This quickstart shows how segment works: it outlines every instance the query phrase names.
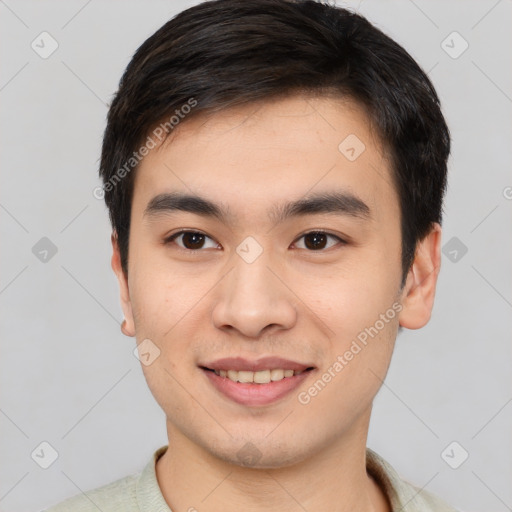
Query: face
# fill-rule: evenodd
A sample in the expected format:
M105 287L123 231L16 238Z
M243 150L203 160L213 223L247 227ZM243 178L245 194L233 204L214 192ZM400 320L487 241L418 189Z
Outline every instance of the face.
M186 121L176 128L165 144L151 150L139 166L135 178L130 231L128 278L120 270L118 249L114 241L113 267L119 277L127 333L135 336L146 357L142 368L152 393L166 415L169 436L186 440L204 453L242 466L277 467L299 462L345 442L366 436L372 401L386 375L399 325L416 328L428 321L433 291L416 293L421 266L409 275L405 288L401 290L401 242L399 201L391 179L391 169L362 109L345 100L296 96ZM436 243L425 252L436 255ZM182 196L198 196L203 202Z

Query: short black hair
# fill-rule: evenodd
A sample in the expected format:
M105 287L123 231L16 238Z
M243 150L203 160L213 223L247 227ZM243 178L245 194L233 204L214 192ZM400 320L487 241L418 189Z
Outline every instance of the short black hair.
M416 244L428 234L435 222L442 223L442 209L447 179L447 162L450 150L450 134L441 110L439 98L429 78L407 51L362 16L349 10L312 0L210 0L184 10L166 23L140 46L126 68L110 107L103 142L99 172L113 230L117 236L123 270L127 276L130 221L134 176L142 151L164 126L166 137L176 125L202 114L211 114L236 106L285 97L294 94L328 95L353 100L365 110L381 141L391 163L392 179L400 201L402 243L401 252L403 286L416 251Z

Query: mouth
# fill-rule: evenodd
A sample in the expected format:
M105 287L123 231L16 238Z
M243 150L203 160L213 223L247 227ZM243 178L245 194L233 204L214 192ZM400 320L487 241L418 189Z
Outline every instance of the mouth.
M279 358L265 358L255 361L251 361L240 358L226 358L199 366L214 388L225 397L239 404L247 406L257 406L268 405L279 400L293 391L316 369L313 365L303 364Z
M204 370L208 371L212 371L218 376L225 378L227 378L233 382L256 384L268 384L271 382L277 382L289 377L297 376L314 368L310 367L301 371L297 371L289 369L270 369L253 372L249 371L223 370L215 370L203 367Z

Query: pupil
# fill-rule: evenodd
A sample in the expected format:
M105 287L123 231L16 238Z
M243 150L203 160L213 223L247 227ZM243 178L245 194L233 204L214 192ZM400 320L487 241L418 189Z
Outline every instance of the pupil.
M183 242L186 247L190 249L196 249L201 247L204 240L204 235L203 235L199 233L185 233L183 236ZM190 244L193 247L189 247Z
M326 235L322 233L312 233L305 236L305 245L310 249L316 249L325 247L326 237ZM312 241L312 243L308 243L308 239Z

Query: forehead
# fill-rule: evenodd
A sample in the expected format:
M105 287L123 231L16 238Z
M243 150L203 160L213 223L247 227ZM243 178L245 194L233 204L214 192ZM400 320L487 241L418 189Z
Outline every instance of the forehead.
M398 202L391 178L390 165L364 111L355 103L337 98L293 96L287 98L234 108L207 116L203 114L189 120L185 118L173 131L164 143L151 150L141 163L135 175L133 208L140 217L151 200L159 194L180 191L207 198L223 206L224 210L235 216L252 215L276 210L276 205L284 204L284 199L298 199L309 194L345 191L364 200L376 216L382 215L382 209L387 205L393 215L398 215Z

